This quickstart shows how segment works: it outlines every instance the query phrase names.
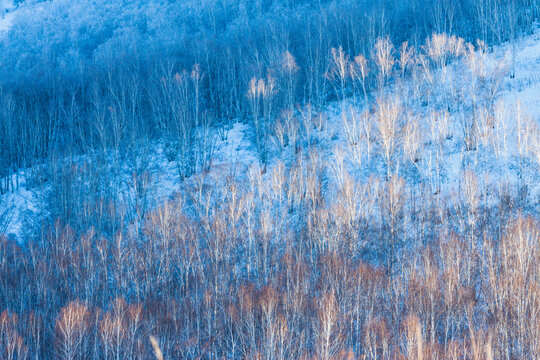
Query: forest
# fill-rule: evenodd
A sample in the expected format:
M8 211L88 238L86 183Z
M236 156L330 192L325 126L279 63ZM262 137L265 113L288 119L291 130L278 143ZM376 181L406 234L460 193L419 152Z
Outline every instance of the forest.
M0 2L0 358L9 360L142 359L416 359L540 359L540 0L139 0L10 0Z

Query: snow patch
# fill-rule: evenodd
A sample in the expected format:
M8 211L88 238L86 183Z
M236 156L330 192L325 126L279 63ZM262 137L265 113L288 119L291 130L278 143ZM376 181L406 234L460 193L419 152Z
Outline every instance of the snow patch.
M14 17L16 13L15 11L15 7L12 0L2 0L0 3L0 34L9 30L13 22Z
M38 195L34 192L23 187L22 187L14 192L9 192L1 196L0 197L0 236L3 232L8 238L13 238L18 240L22 239L29 229L28 224L32 223L39 214L39 206Z

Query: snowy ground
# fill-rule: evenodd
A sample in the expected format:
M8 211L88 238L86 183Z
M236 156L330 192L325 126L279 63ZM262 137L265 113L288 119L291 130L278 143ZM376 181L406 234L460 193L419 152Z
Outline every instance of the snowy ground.
M9 30L16 12L14 11L15 7L12 0L0 0L0 35L8 30Z
M39 213L39 205L38 196L35 191L29 190L24 186L12 193L11 192L0 196L0 235L3 231L9 238L13 238L20 239L24 234L26 225L33 222Z
M533 116L535 116L537 121L540 122L540 31L538 30L532 35L528 36L516 44L517 51L516 58L516 71L514 79L507 79L503 93L503 97L510 101L521 101L529 113ZM499 56L507 49L501 48L495 53Z
M500 97L514 112L517 102L521 103L525 113L532 117L540 126L540 29L533 34L519 40L515 47L515 77L506 76L503 81ZM205 182L221 181L228 176L235 178L245 176L250 168L256 168L258 163L255 151L249 136L249 128L244 124L236 123L226 132L224 137L217 140L210 171L204 174ZM23 238L27 226L43 214L39 211L42 194L39 189L34 189L21 186L17 191L0 196L0 233L4 232L9 237L16 239ZM161 147L157 147L153 161L154 181L152 193L152 207L158 206L170 198L184 187L200 178L195 176L182 182L178 181L178 172L175 164L167 160ZM313 136L316 146L320 146L322 155L330 161L335 157L335 150L346 145L343 122L338 110L339 106L333 104L327 110L328 122L326 128L321 132L314 131ZM456 185L463 172L464 154L459 136L454 136L445 143L447 154L443 184L449 193ZM508 160L503 164L493 164L491 158L481 155L479 161L487 162L484 182L517 182L516 164ZM528 172L520 175L525 178L533 204L539 204L540 196L540 177L537 164L528 167ZM507 45L495 48L493 52L487 55L489 61L494 61L505 56L511 48ZM287 155L272 153L270 168L274 166L278 159L287 163ZM0 31L9 27L9 16L0 15ZM510 152L517 152L518 143L509 144ZM510 124L511 131L515 131L515 124ZM378 171L381 169L367 169L366 171ZM369 175L365 173L360 175L365 178ZM450 114L454 117L461 114ZM459 65L454 67L459 70Z

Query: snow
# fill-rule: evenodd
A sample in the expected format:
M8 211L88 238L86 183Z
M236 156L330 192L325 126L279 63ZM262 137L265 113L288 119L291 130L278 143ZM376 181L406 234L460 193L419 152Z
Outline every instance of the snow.
M222 169L231 173L231 175L245 172L250 167L259 164L248 136L249 130L246 124L236 123L226 132L226 137L224 140L220 140L216 145L216 153L212 163L213 167Z
M22 186L14 192L9 192L0 196L0 236L3 232L8 238L12 238L20 240L29 232L30 226L40 214L39 205L39 194Z
M442 149L444 156L441 172L441 194L435 195L447 200L460 193L459 188L464 171L473 162L479 169L479 181L492 187L506 185L517 186L520 182L528 186L533 202L540 200L540 175L538 171L540 165L532 162L525 164L525 170L518 169L515 115L518 104L540 125L540 30L524 38L515 43L515 77L506 76L503 81L502 88L498 101L503 100L506 111L510 114L508 126L508 154L496 158L487 148L474 151L465 151L459 128L459 117L468 115L455 110L450 114L449 131L452 136L443 140ZM153 148L152 186L150 208L156 208L194 184L201 181L208 184L222 183L229 177L237 179L247 179L250 173L260 171L255 149L250 138L250 127L238 121L216 136L213 155L209 170L180 181L176 163L167 159L163 146L158 145ZM18 190L0 196L0 232L16 239L23 239L27 225L43 214L39 208L43 190L21 186ZM303 139L313 147L317 147L322 157L330 163L335 162L340 148L344 150L348 145L341 110L352 103L348 100L346 105L330 104L325 113L328 119L326 125L321 131L313 129L309 139ZM354 165L347 159L344 164L350 174L361 180L377 174L382 180L383 166L379 160ZM428 142L424 142L424 153L417 165L410 164L409 175L410 186L415 186L414 177L421 177L422 171L435 171L429 165L435 155ZM270 155L270 162L267 173L262 175L266 180L278 163L291 164L296 155L289 148L280 153L273 148ZM492 63L505 57L512 48L510 44L494 48L493 52L486 55L488 61ZM451 76L459 81L467 81L459 71L462 66L458 63L450 67ZM0 20L0 30L9 26L9 18ZM419 107L414 110L420 114L430 110ZM335 187L337 179L329 178L329 182ZM3 230L2 217L5 225Z
M515 79L507 79L502 97L511 102L515 102L518 100L523 104L529 113L535 116L538 121L540 121L540 31L536 31L533 35L528 36L516 44L515 69ZM500 57L506 49L502 47L495 52Z
M13 21L16 12L14 11L15 7L12 0L0 0L0 34L9 30Z

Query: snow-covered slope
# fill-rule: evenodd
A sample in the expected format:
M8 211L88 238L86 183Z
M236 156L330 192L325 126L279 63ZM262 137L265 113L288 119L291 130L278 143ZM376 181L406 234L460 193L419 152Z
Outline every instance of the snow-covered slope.
M40 213L38 197L34 191L26 189L26 187L20 187L17 191L8 193L0 196L0 234L3 230L7 236L19 239L25 234L25 227L29 227Z
M515 46L517 50L515 57L515 78L511 79L507 78L502 96L507 100L511 102L520 101L531 115L536 117L536 121L540 122L540 32L538 29L534 34L526 37L517 43ZM501 47L496 50L495 55L501 57L505 51L509 51L510 45L505 47Z
M485 62L493 64L506 57L515 60L514 65L503 79L496 103L500 110L508 112L504 149L504 154L494 155L488 148L471 151L465 150L463 138L460 134L460 117L470 116L459 109L449 112L449 133L441 148L443 162L440 169L441 191L437 196L450 197L456 191L465 170L473 161L480 170L484 185L505 183L509 186L526 186L531 201L538 206L540 199L540 160L533 157L526 163L518 159L522 139L517 134L517 118L531 118L536 125L533 134L539 134L540 120L540 29L533 34L525 37L514 45L508 44L494 48L493 52L485 54ZM224 137L217 139L210 171L204 174L205 182L223 181L227 177L244 177L250 169L258 166L256 152L251 140L249 126L238 123L224 133ZM0 196L0 231L14 238L20 238L24 235L26 227L44 214L40 209L44 190L22 186L18 190ZM348 144L345 125L341 111L345 106L333 103L326 112L327 124L323 130L312 129L312 146L317 146L322 158L335 165L342 151L346 152ZM158 206L186 186L200 180L197 176L179 182L175 163L167 160L162 147L156 145L153 160L152 207ZM428 149L430 145L428 139L423 143L426 155L415 164L410 163L411 172L405 175L411 178L424 176L423 171L433 171L431 163L436 155ZM344 161L350 173L359 178L364 179L373 175L382 177L381 164L376 162L367 163L358 167ZM293 151L273 151L270 157L270 170L279 162L290 163ZM459 62L449 67L451 77L465 84L468 80L461 71L462 66ZM430 110L419 107L413 110L423 116L428 116ZM537 141L532 146L540 149L540 138L533 137L527 141ZM0 29L9 25L9 20L0 20ZM514 78L509 75L513 68L515 72ZM330 175L329 182L337 180Z
M8 31L12 23L13 19L15 15L15 7L12 0L2 0L0 3L0 35L5 32Z

